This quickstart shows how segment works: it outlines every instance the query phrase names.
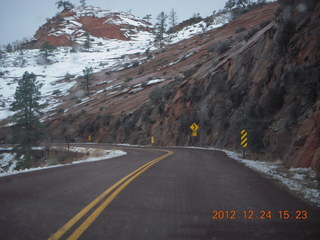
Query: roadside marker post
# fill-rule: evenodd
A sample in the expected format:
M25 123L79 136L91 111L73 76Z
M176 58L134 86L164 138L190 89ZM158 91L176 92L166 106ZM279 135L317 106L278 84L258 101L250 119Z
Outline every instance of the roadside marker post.
M248 132L246 130L242 130L240 134L241 136L240 135L240 140L242 148L242 157L245 158L245 149L248 145Z
M153 135L150 139L152 147L155 143L155 139Z
M92 136L90 136L92 135L88 136L88 141L91 142L92 140Z

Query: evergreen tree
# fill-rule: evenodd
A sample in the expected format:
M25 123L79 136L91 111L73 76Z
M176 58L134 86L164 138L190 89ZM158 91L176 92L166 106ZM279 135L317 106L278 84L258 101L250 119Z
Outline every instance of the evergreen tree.
M85 7L86 5L86 0L80 0L80 3L82 7Z
M58 10L59 8L63 8L63 11L67 11L72 9L73 7L74 9L74 5L68 1L63 1L61 0L57 2L56 3Z
M15 92L14 96L14 100L10 107L11 111L15 112L13 118L15 122L13 137L13 141L18 144L14 149L19 159L18 163L17 168L28 168L32 166L32 162L35 160L32 154L32 147L38 145L42 139L43 140L45 136L42 125L39 119L41 113L41 109L45 107L39 103L41 96L40 89L43 85L37 81L35 74L31 73L25 72L22 78L18 81L18 85Z
M6 59L5 58L6 56L5 51L4 51L0 49L0 60Z
M157 17L157 22L155 26L156 35L156 39L160 41L162 41L164 37L164 34L166 30L166 25L167 27L166 21L168 17L169 16L162 11Z
M56 47L53 46L47 42L46 42L41 45L41 47L40 51L42 58L43 56L43 62L41 63L46 64L50 63L49 62L49 61L48 57L53 55L53 53L56 48Z
M171 26L172 27L173 27L177 24L178 18L177 16L177 12L172 8L169 14L169 18Z
M149 24L151 19L152 19L151 15L152 16L151 14L147 14L144 18L143 16L143 20L146 20Z
M250 1L248 0L237 0L236 2L238 7L242 7L244 10L250 3Z
M231 10L234 7L241 8L245 9L250 3L250 1L248 0L228 0L225 5L225 9Z
M11 44L7 44L6 47L6 52L9 52L7 53L12 52L13 52L13 46Z
M85 67L85 69L83 69L83 76L82 76L85 81L83 83L84 90L85 90L88 96L90 93L90 88L89 90L90 84L90 77L93 72L93 68L91 67Z
M88 50L91 46L90 37L89 33L85 32L87 33L85 33L86 39L84 43L83 47Z

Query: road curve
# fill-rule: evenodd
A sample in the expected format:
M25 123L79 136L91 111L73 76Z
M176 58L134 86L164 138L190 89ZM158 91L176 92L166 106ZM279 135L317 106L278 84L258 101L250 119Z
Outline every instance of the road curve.
M86 163L4 177L0 178L0 227L1 239L28 239L32 240L47 239L162 239L320 239L320 209L311 207L274 183L226 156L223 152L190 149L172 148L153 150L146 148L125 148L127 155L103 161ZM89 147L108 147L100 144Z

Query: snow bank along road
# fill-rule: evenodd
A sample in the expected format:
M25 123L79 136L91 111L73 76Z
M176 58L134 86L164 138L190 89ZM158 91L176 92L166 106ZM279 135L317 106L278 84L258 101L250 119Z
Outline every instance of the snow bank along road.
M234 239L320 239L320 210L311 206L239 163L229 158L224 152L195 149L165 148L158 149L119 147L129 154L104 161L86 163L4 177L0 178L0 225L1 239L97 239ZM89 147L106 147L105 145L97 144Z

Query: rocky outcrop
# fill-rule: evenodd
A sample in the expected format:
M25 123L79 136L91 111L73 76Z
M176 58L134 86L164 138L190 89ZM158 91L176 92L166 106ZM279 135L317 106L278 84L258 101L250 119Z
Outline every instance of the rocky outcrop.
M140 134L155 135L159 143L165 145L175 145L194 144L202 146L216 146L226 148L240 149L239 142L239 134L242 129L247 129L249 133L249 146L248 151L270 159L282 159L287 166L300 167L311 167L320 173L319 108L320 101L319 96L320 89L319 80L319 40L319 10L320 4L313 2L296 1L293 3L283 4L278 7L269 4L269 9L273 6L277 16L271 21L261 20L257 22L253 21L254 14L261 13L268 11L268 7L261 8L245 15L212 34L212 38L216 39L204 55L198 56L193 64L189 63L189 72L184 72L185 78L176 89L173 84L167 100L164 96L169 89L164 89L156 104L151 104L153 111L148 107L143 108L135 114L127 115L125 121L121 120L121 124L116 139L135 143L133 133L139 129L145 129ZM243 25L247 18L257 25L240 34L234 34L233 30ZM192 139L188 126L196 121L200 126L199 137ZM131 134L123 132L121 126L134 119L137 124ZM143 116L146 111L151 111L149 122L144 121Z
M32 41L26 43L23 47L32 48L40 48L44 43L48 43L53 46L57 47L62 46L72 46L76 43L83 43L85 34L88 33L94 37L110 39L116 39L125 41L130 40L130 37L137 34L141 31L145 31L149 32L152 31L152 25L142 20L136 18L130 14L122 12L115 12L107 11L91 6L81 7L72 9L68 11L63 11L52 18L47 20L47 22L38 29Z
M133 84L142 83L149 77L166 78L165 82L156 87L146 87L143 91L136 93L119 93L112 97L107 94L95 97L87 108L85 116L74 115L72 121L67 118L58 123L73 122L73 129L65 133L84 139L91 134L96 141L109 142L125 142L135 144L149 144L149 136L154 136L158 145L186 145L213 146L240 150L239 134L243 128L249 132L249 152L265 159L282 159L286 166L301 167L311 167L320 173L320 85L319 81L320 63L319 59L320 49L319 35L320 27L320 3L316 1L280 1L280 5L272 3L247 13L223 27L167 47L154 53L154 58L143 65L118 72L96 75L99 80L115 79L127 76L134 76ZM194 122L198 123L200 129L197 137L191 137L189 126ZM49 124L49 128L54 129L56 125ZM58 136L58 131L52 131Z

